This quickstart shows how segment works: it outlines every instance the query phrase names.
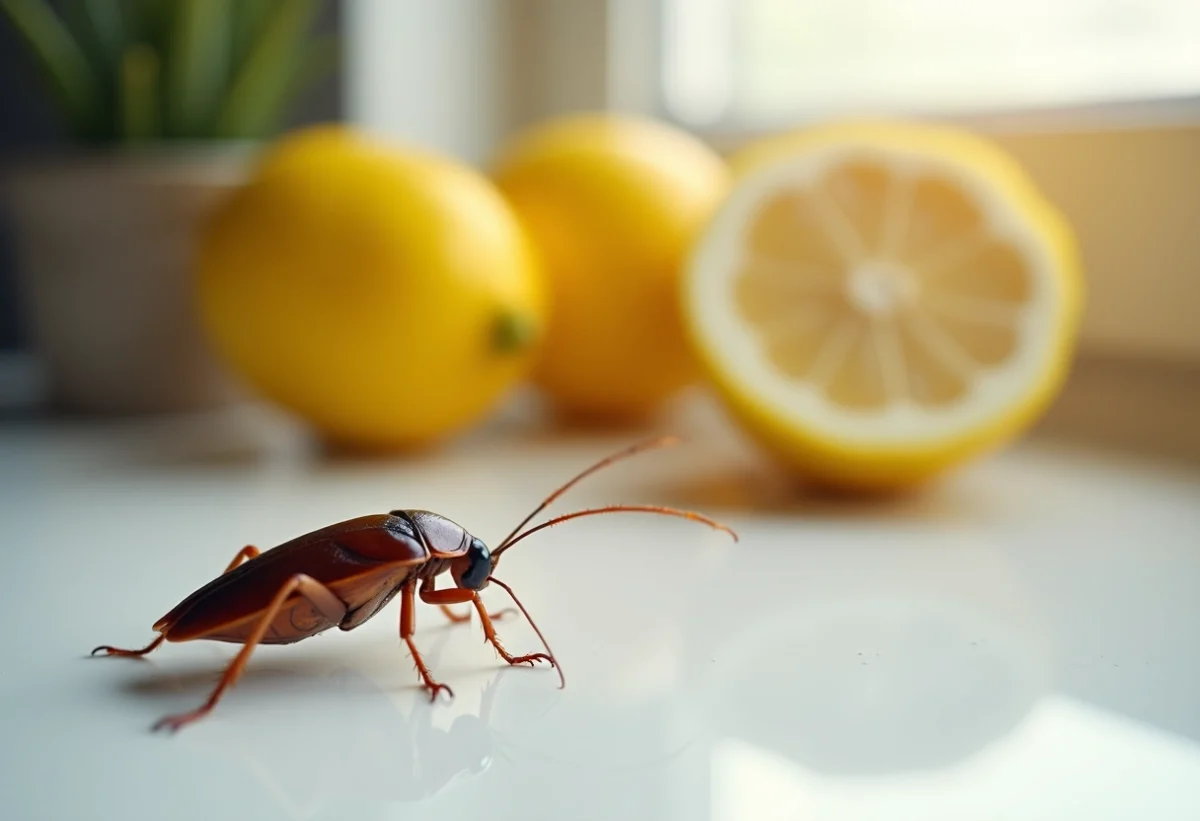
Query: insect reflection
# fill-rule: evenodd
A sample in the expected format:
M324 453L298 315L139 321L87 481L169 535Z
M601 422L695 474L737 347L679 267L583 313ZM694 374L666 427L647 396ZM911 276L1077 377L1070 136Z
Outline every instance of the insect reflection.
M509 667L491 671L476 700L466 687L453 705L434 708L413 689L384 687L359 669L342 667L327 674L321 710L305 710L299 719L295 707L273 707L269 733L259 721L254 732L245 732L242 722L224 722L206 734L202 742L220 757L235 756L238 768L251 774L290 816L297 819L326 818L325 813L344 810L347 802L419 802L439 794L457 782L479 776L504 755L501 733L492 725L502 681L511 672ZM333 739L352 739L355 753L320 754ZM538 692L536 711L545 714L558 699L555 695ZM286 676L301 681L306 691L313 689L312 677L291 672ZM287 684L274 675L271 684L272 693ZM320 755L320 767L313 767L313 755Z

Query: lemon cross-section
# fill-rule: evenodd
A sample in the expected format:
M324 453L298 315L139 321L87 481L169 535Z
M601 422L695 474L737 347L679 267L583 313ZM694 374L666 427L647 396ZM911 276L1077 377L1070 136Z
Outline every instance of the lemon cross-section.
M916 482L1016 435L1042 412L1061 384L1073 351L1082 301L1082 278L1070 229L1009 157L978 137L949 129L910 125L872 124L827 127L754 144L733 164L739 173L734 189L696 244L684 282L684 309L693 342L725 400L756 436L816 478L854 486L901 485Z

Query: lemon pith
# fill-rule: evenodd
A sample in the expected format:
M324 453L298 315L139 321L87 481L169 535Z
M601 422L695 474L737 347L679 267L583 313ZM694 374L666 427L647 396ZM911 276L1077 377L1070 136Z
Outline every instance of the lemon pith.
M1077 253L1069 229L1009 158L979 138L949 129L893 124L855 124L821 128L756 143L734 159L735 186L694 247L683 288L688 333L718 390L749 431L814 478L854 486L901 485L919 481L1013 436L1039 415L1061 384L1072 355L1083 298Z

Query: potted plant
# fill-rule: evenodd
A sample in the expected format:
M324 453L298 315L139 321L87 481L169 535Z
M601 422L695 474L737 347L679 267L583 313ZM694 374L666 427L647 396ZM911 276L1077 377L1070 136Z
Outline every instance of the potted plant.
M194 409L222 404L237 396L233 383L208 351L192 306L191 269L195 229L219 196L242 180L256 144L275 133L299 93L335 63L335 42L311 33L321 0L73 0L60 15L44 0L0 0L0 14L20 35L52 94L75 143L69 152L18 160L5 170L5 197L17 247L18 282L55 407L78 412L141 413Z

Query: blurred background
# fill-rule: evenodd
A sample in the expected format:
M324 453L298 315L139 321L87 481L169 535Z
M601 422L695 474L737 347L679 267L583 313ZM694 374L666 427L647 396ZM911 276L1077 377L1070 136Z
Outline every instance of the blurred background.
M276 36L276 78L263 78L255 121L182 140L148 131L139 143L169 167L205 157L207 175L238 175L238 154L225 143L256 143L310 122L343 121L426 144L474 164L485 163L512 133L560 113L601 110L651 115L686 129L724 153L761 134L843 116L901 115L941 119L978 129L1011 151L1068 217L1080 238L1089 288L1080 362L1068 392L1043 423L1074 433L1099 427L1098 435L1169 451L1199 453L1182 409L1194 406L1200 339L1193 313L1200 302L1200 244L1195 229L1200 200L1200 4L1187 0L1010 0L999 5L925 0L355 0L320 3L292 0L293 14ZM6 171L67 162L90 149L122 138L80 132L47 82L23 32L7 17L0 22L0 146ZM17 228L6 218L0 257L0 397L7 408L36 409L39 380L29 295L22 289L14 245ZM105 56L104 27L117 11L173 3L61 0L44 4L8 1L36 30L35 6L56 9L67 22L87 21L87 54ZM1149 427L1138 422L1151 401L1173 421ZM119 113L111 91L97 88L93 105ZM240 4L264 14L270 3ZM251 48L234 37L224 49ZM183 54L168 59L203 60L205 55Z
M967 783L983 817L1026 818L1035 799L1054 817L1193 819L1200 733L1196 546L1200 546L1200 0L116 0L0 0L0 520L7 526L10 644L31 657L11 670L11 756L0 764L0 786L34 801L129 801L128 818L156 812L155 790L200 816L251 772L231 751L262 750L266 764L308 787L314 751L361 744L328 781L387 774L409 748L371 708L374 743L339 714L357 700L318 685L316 668L251 665L224 724L186 768L159 747L113 746L114 733L143 732L143 713L207 693L217 655L160 684L121 684L127 666L80 663L81 648L142 641L145 623L214 574L246 540L264 546L389 505L437 509L489 539L573 473L655 427L700 443L605 474L571 496L582 506L627 502L692 508L737 528L741 542L663 517L600 517L605 527L555 530L558 547L520 553L520 587L572 670L564 707L537 726L512 779L474 779L444 817L501 813L598 818L596 806L557 813L528 799L604 782L594 800L623 819L640 793L649 818L704 801L711 772L726 783L724 819L778 817L758 808L779 783L863 797L853 776L883 774L885 817L936 817L919 802L936 794L949 818L972 817L949 784ZM919 484L1022 413L980 379L1000 409L959 437L957 392L906 442L904 425L929 407L913 390L898 415L864 413L852 388L824 431L786 431L755 451L728 415L703 413L599 433L508 421L503 408L526 409L526 365L540 324L551 328L539 385L579 409L650 406L686 382L673 276L705 211L726 192L725 159L769 136L847 118L901 119L954 126L996 141L1063 215L1079 242L1086 302L1064 388L1013 429L1035 441L935 492L882 500L803 492L764 467L774 454L846 483ZM1018 380L1043 378L1014 349L1052 361L1075 333L1066 287L1023 288L1052 265L1020 267L1012 293L987 291L1011 271L968 256L965 279L984 293L978 326L996 329ZM286 397L332 436L386 444L484 430L451 448L376 460L314 447L260 402L267 425L207 424L258 388ZM776 245L797 254L724 266L745 281L783 259L758 306L770 326L778 281L810 272L812 189L783 202ZM523 244L482 173L505 155L504 189L552 266L566 309L544 324ZM358 657L409 716L409 661L396 656L394 614L372 623L379 643ZM667 127L589 127L504 155L528 130L588 111ZM949 240L1008 241L1047 213L1023 201ZM924 205L926 223L981 214L965 172ZM470 701L468 672L493 669L472 630L437 665ZM710 316L692 317L713 350L735 335L718 298ZM544 668L514 699L541 713L554 676ZM197 228L224 202L207 245L205 286L197 290ZM390 155L356 139L370 132L410 148ZM292 671L311 702L276 698ZM700 761L695 779L662 776L689 755ZM861 257L837 270L842 309ZM857 423L882 436L838 451ZM981 750L1017 775L971 769ZM1073 815L1063 803L1076 782L1091 804ZM438 617L421 608L419 639L432 643ZM826 327L821 352L852 319L848 310ZM777 383L807 378L772 359ZM934 771L918 789L892 773ZM252 816L267 798L243 784ZM414 159L418 145L456 164ZM917 188L897 172L887 192ZM692 724L715 728L693 747Z

